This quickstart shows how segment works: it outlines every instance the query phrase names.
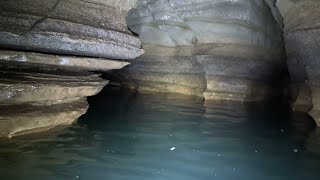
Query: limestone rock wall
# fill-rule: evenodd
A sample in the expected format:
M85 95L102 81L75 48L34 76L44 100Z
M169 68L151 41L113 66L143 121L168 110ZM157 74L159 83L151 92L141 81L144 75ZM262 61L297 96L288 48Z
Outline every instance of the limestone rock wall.
M40 73L33 73L5 71L0 71L0 108L1 112L0 117L0 137L9 137L43 131L57 126L68 125L72 123L83 114L85 113L88 107L86 97L97 94L108 82L98 77L98 75L85 73L79 74L68 74L62 75L56 72L48 73L44 74Z
M140 40L128 30L125 17L129 9L134 6L136 0L0 0L0 123L0 137L10 137L43 131L59 126L63 126L71 124L87 111L88 106L86 97L98 94L109 81L101 79L99 74L90 73L87 71L108 71L121 68L129 64L124 60L136 58L144 52L141 48Z
M285 65L282 32L282 18L276 6L276 2L271 0L145 0L137 0L137 7L128 12L127 22L130 30L138 34L146 53L132 62L121 74L122 83L138 90L164 91L203 96L208 99L255 100L261 100L272 95L275 91L271 85L280 76Z
M318 126L320 126L320 88L319 71L320 65L319 61L320 55L320 12L320 2L316 0L300 0L291 2L295 4L286 12L284 19L284 34L288 59L287 63L291 79L291 90L293 109L298 111L309 112L317 122Z
M121 1L77 0L0 0L0 47L57 54L77 55L118 59L131 59L137 57L143 53L140 47L140 41L131 35L127 28L125 18L128 7L121 9Z
M127 18L127 23L129 27L133 32L138 34L146 53L132 61L132 66L125 68L121 73L121 80L124 85L132 88L136 88L140 91L149 91L170 92L197 95L201 96L206 86L204 72L200 64L193 56L193 45L197 40L196 35L178 12L177 9L180 5L171 3L177 3L177 1L142 1L138 0L135 9L129 11Z

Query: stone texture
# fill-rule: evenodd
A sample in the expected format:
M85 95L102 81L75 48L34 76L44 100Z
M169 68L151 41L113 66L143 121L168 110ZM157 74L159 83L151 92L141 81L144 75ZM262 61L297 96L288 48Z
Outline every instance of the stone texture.
M125 18L128 8L120 9L120 1L99 3L99 1L69 0L0 0L0 48L25 50L49 53L98 57L117 59L132 59L137 57L143 53L140 46L140 41L128 31L125 21Z
M36 106L27 104L21 105L9 105L11 106L0 105L1 114L0 117L0 137L8 137L10 138L16 136L39 132L51 129L60 126L70 125L72 123L87 111L88 105L86 99L78 99L80 100L68 103L56 104L48 106Z
M87 73L78 74L74 73L64 73L64 75L56 74L49 74L17 72L0 71L0 108L1 112L0 119L0 136L9 137L42 131L61 125L68 125L75 121L79 117L86 112L88 105L85 98L96 94L108 83L95 74Z
M224 45L215 49L215 46L208 45L213 48L206 52L200 52L207 55L196 55L197 60L202 66L206 74L207 87L204 96L207 99L223 100L221 99L241 101L261 101L278 95L280 91L276 85L277 81L281 78L282 73L285 64L275 55L261 48L249 47L230 45Z
M126 15L129 9L134 6L136 0L0 0L0 123L0 137L10 137L39 132L62 126L69 125L88 110L88 104L85 97L97 95L108 82L99 77L99 74L89 73L88 71L106 72L112 70L121 68L129 64L126 60L136 58L144 52L141 48L140 40L129 31L126 24Z
M38 67L36 68L42 67L49 66L53 68L60 69L70 69L77 70L75 69L81 70L85 69L86 70L90 70L107 71L115 69L120 69L129 64L128 62L119 61L107 59L99 58L92 58L73 56L55 55L49 54L45 54L29 52L16 51L0 50L0 63L5 64L11 63L17 66L34 66L33 68Z
M285 67L282 31L282 19L274 0L214 0L210 1L202 0L147 0L137 0L137 7L129 11L127 19L128 25L131 30L138 34L146 54L135 60L121 74L122 83L141 90L164 91L203 96L208 99L255 100L262 100L278 93L273 87L274 82L278 80Z
M291 7L292 6L295 4L293 3L299 0L277 0L277 8L278 6L280 13L281 11L282 16L285 16L286 13Z
M179 52L178 48L174 48L158 46L145 46L146 53L140 57L134 60L131 66L128 66L122 70L121 75L121 82L130 88L134 88L140 91L147 91L168 92L202 96L202 93L206 87L206 83L203 70L200 64L195 60L193 56L187 55L191 53L183 53ZM180 47L182 52L186 50L184 47Z
M284 33L288 60L288 67L291 79L292 103L293 109L300 111L309 112L313 117L320 127L320 90L319 72L318 70L320 66L319 60L320 56L319 47L320 49L320 37L319 39L320 31L320 21L319 17L320 13L320 2L315 0L299 0L301 1L294 2L294 5L286 12L284 19L285 29L284 27L285 35ZM301 97L304 97L305 101L301 101ZM301 108L296 109L297 106Z

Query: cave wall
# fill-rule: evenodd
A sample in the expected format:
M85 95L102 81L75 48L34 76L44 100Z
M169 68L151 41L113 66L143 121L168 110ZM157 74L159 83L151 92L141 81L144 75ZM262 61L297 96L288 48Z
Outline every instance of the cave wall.
M240 0L236 1L226 0L214 0L210 1L202 0L172 0L168 1L162 0L137 0L137 7L129 11L127 18L127 23L131 31L138 34L146 53L133 61L131 65L120 72L120 78L123 85L143 91L171 92L203 96L208 100L225 99L243 101L254 101L261 100L276 96L280 93L274 86L274 82L280 79L285 68L285 54L282 33L282 18L276 6L275 1L255 0Z
M60 126L70 125L89 109L86 97L95 95L101 91L108 81L101 78L99 73L121 68L129 64L126 60L136 58L143 53L139 39L128 30L126 23L126 14L135 2L131 0L0 0L0 123L0 137L10 137L43 131Z
M293 110L298 111L307 112L312 115L319 127L320 125L320 95L319 91L320 87L319 75L320 41L319 34L320 36L320 2L316 0L300 0L298 1L292 1L292 5L288 11L284 14L284 34L288 59L287 60L288 69L290 73L291 85L291 102Z

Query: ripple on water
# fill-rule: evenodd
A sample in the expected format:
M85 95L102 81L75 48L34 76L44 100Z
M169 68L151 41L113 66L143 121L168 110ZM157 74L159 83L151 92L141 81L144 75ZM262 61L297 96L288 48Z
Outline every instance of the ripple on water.
M305 119L301 116L293 123L287 123L291 118L287 112L285 107L265 104L247 104L231 102L203 102L202 98L171 94L135 94L112 89L107 89L102 93L90 99L90 108L87 114L80 118L79 123L69 128L50 132L32 137L19 137L6 142L1 141L0 156L0 175L1 179L122 179L126 180L145 179L180 179L189 180L210 179L235 180L278 179L318 179L320 163L320 146L319 141L320 133L313 131L302 123Z

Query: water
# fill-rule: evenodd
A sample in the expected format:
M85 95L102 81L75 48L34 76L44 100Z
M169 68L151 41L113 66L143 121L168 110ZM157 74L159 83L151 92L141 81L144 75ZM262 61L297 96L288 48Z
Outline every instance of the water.
M308 117L302 114L291 116L286 106L271 104L263 104L217 103L203 103L202 98L190 97L181 95L151 94L138 94L125 92L109 88L97 96L89 99L91 106L87 114L80 119L78 124L66 129L53 131L46 134L15 138L8 141L3 140L0 145L0 179L10 180L27 179L37 180L72 179L98 180L102 179L141 180L145 179L162 180L209 180L213 179L222 180L304 180L320 178L320 130L312 130L313 125Z

